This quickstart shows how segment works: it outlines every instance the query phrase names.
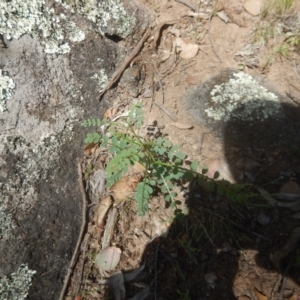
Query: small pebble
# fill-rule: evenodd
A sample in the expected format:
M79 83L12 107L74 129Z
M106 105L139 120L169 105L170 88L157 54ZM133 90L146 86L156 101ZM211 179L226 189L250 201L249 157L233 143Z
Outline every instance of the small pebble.
M257 219L258 223L264 226L269 224L272 220L271 216L269 215L264 214L266 213L260 212L257 217Z
M253 16L256 16L260 14L263 2L263 0L246 0L243 5L244 9L250 14Z
M281 190L280 188L280 193L296 194L300 194L300 188L299 184L293 181L289 181L282 185Z
M210 285L213 289L215 286L215 282L217 279L217 277L215 273L213 272L205 274L205 279L208 284L210 284Z
M243 8L241 4L239 4L234 7L234 11L236 14L240 14L243 10Z

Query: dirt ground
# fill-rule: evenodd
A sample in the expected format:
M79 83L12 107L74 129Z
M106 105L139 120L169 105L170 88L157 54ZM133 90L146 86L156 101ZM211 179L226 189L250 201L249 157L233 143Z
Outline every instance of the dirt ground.
M289 128L293 127L291 139L299 146L299 130L296 126L299 121L300 91L300 60L299 51L291 46L286 54L276 50L283 42L283 34L269 38L267 42L261 43L263 34L256 29L265 24L260 15L254 16L245 11L242 0L218 1L217 10L229 18L227 23L215 14L210 18L212 6L202 1L200 7L205 13L199 18L188 13L192 10L182 1L144 1L144 4L152 17L153 25L152 31L141 52L133 61L132 65L125 73L119 84L105 94L104 101L119 109L116 115L124 111L133 98L140 98L145 112L145 126L153 126L187 154L190 160L196 160L209 167L209 176L218 170L225 179L232 183L251 182L255 188L250 203L233 203L196 185L181 185L181 196L184 203L183 210L188 214L181 220L173 221L173 210L166 205L163 197L159 193L149 201L149 209L145 216L139 218L135 201L126 201L118 210L118 217L114 227L111 243L121 249L121 259L117 269L124 273L144 267L134 280L125 284L126 299L217 299L259 300L300 299L299 251L297 247L299 236L297 209L271 207L267 199L270 194L279 192L299 195L300 169L299 148L277 146L274 142L282 136L287 136ZM206 122L201 122L195 117L201 109L201 105L192 106L188 103L186 92L196 87L211 86L210 91L224 70L239 70L251 75L280 96L282 103L290 109L289 119L277 126L265 122L261 127L245 128L239 128L235 137L229 130L220 132ZM73 299L79 290L82 299L112 299L111 289L99 284L101 278L111 276L111 273L104 275L96 268L93 260L99 248L95 235L96 228L93 207L92 207L80 258L77 263L68 293L68 299ZM193 54L194 48L185 49L186 44L197 45L198 52ZM85 156L85 166L93 160L93 156ZM115 294L114 299L125 299L119 291L119 298ZM246 50L256 42L259 46ZM299 4L294 11L299 12ZM181 54L177 51L181 44Z

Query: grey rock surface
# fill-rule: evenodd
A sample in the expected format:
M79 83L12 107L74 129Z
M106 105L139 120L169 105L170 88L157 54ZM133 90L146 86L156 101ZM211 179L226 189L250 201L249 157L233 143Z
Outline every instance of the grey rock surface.
M10 40L4 36L5 44L0 49L0 70L12 79L15 87L10 98L5 99L5 108L0 113L1 130L0 135L0 221L1 225L0 236L0 285L4 282L8 282L23 263L32 271L32 285L29 291L28 299L57 299L77 240L81 223L81 211L82 199L77 180L77 158L82 156L82 143L85 132L80 126L80 120L89 117L100 117L107 108L110 103L104 98L100 104L96 96L115 69L119 62L123 60L123 54L117 43L99 33L99 25L75 10L73 12L61 4L55 3L53 13L69 11L69 16L84 32L84 40L79 39L75 42L69 39L70 50L68 54L46 53L44 44L36 34L23 33L20 38ZM109 9L105 13L106 23L101 24L102 29L106 28L110 33L121 38L134 33L128 24L133 21L147 26L147 18L144 11L132 3L127 5L129 23L126 23L126 12L121 2L110 0L111 7L116 9L115 13L123 14L121 19L114 15L108 17ZM23 299L28 291L23 291L19 294L10 299ZM1 82L2 93L9 90ZM1 22L0 33L5 34L4 28ZM127 28L121 29L125 21ZM7 295L11 295L11 291L7 291ZM69 32L65 39L72 34ZM47 5L52 5L50 0Z

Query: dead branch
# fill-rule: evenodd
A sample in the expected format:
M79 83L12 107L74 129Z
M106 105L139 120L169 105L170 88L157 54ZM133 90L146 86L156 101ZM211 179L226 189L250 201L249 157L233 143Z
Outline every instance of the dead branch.
M77 295L79 294L82 282L83 273L85 260L85 257L88 246L89 239L90 235L89 234L86 238L85 242L82 243L84 243L82 251L82 259L79 273L79 277L78 279L76 291L75 295Z
M176 0L176 2L180 3L187 6L188 7L194 11L197 11L197 7L189 2L190 1L184 0Z
M132 51L125 59L125 60L121 66L116 70L112 76L111 80L108 83L104 88L98 95L99 100L101 100L102 95L108 90L118 81L125 70L130 63L133 59L140 51L145 41L146 41L150 34L151 29L149 27L141 39Z
M160 109L166 114L174 121L177 122L177 118L172 114L164 107L160 104L155 102L154 103L155 105L159 107L159 109Z
M209 26L208 30L210 42L212 46L214 52L219 61L222 63L222 61L216 49L211 36L211 22L213 15L213 13L212 13L209 19Z
M116 207L112 207L114 208L110 210L108 214L106 226L102 241L101 249L105 249L106 247L110 246L110 242L112 238L113 234L114 226L115 226L115 222L117 215L118 212Z
M60 295L59 300L63 300L65 294L67 289L72 272L77 260L80 246L84 233L84 232L86 225L86 218L87 202L87 198L84 187L82 173L82 169L81 164L82 163L78 162L78 177L80 189L82 197L82 222L80 230L80 232L74 252L69 266L68 271L65 277L64 282L63 288Z

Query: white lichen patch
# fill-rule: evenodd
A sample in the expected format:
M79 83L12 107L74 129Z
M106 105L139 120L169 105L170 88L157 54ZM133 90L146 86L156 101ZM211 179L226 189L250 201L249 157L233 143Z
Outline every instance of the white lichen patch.
M104 69L101 69L99 72L99 73L94 74L91 78L96 80L97 82L97 86L99 90L102 90L108 82L108 76L106 74Z
M99 33L102 33L105 27L111 34L116 34L124 38L128 36L131 33L135 23L135 16L129 16L120 0L104 0L100 1L96 0L85 0L81 1L71 0L56 0L56 2L60 2L64 7L69 9L72 11L78 11L81 15L85 17L89 20L98 25Z
M54 8L48 6L45 0L25 0L23 1L15 0L9 1L0 1L0 34L4 35L7 39L18 39L25 34L29 34L41 42L44 46L45 52L50 54L55 53L63 54L68 53L71 49L67 39L73 42L79 42L85 39L85 32L79 28L74 22L66 21L66 15L62 13L58 15L55 12ZM133 29L135 22L135 17L128 15L122 3L118 0L108 0L104 1L90 0L77 1L71 0L57 0L69 14L74 14L79 13L85 18L95 23L96 32L103 33L103 29L107 29L112 34L117 34L125 38Z
M217 121L221 120L225 121L241 119L239 120L254 121L252 120L262 121L270 117L275 116L281 112L281 105L278 96L269 91L251 76L243 72L239 72L233 74L229 81L215 86L209 95L211 95L212 107L205 109L207 116Z
M68 22L66 26L68 33L69 31L69 36L68 36L71 41L75 43L76 42L80 42L84 40L85 39L85 35L84 31L80 30L76 25L74 22Z
M14 300L22 300L26 298L28 294L29 289L32 283L32 278L36 271L32 270L30 270L26 264L22 264L17 271L7 276L0 278L0 291L1 299Z
M5 74L0 68L0 111L2 111L2 112L7 110L6 105L7 100L11 98L14 88L15 90L15 85L13 81L10 77L5 75Z
M56 15L54 9L47 6L44 0L27 0L23 1L14 0L10 1L0 1L0 34L2 34L8 39L18 39L25 34L29 34L41 42L44 47L46 53L57 53L61 54L68 53L71 49L66 39L67 38L73 42L77 42L82 41L85 37L85 33L73 22L65 22L66 17L64 14Z
M16 226L13 220L12 219L12 215L0 209L0 225L1 223L0 232L0 240L3 239L5 240L10 238L11 235L13 230Z
M47 53L53 53L55 52L63 54L68 52L69 50L63 42L65 34L63 29L60 24L60 20L59 16L55 15L54 9L46 6L45 1L41 0L25 0L23 1L15 0L9 1L0 1L0 34L2 34L8 39L14 38L15 39L19 39L24 34L30 34L35 38L43 42L43 44Z

